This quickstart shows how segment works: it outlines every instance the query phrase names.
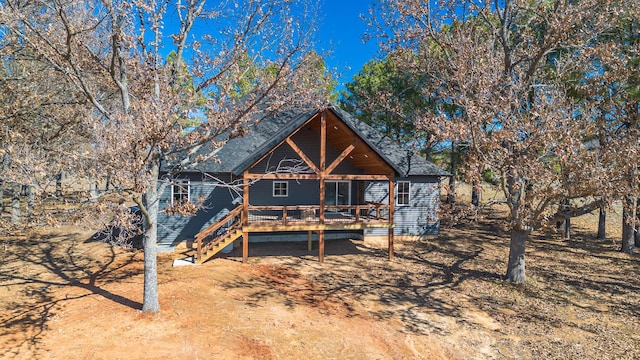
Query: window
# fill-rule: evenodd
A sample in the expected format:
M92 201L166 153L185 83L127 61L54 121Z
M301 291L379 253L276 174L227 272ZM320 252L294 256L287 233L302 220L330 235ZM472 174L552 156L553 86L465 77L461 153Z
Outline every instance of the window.
M410 203L410 182L406 181L399 181L397 185L397 200L396 204L399 205L409 205Z
M189 180L174 180L173 185L171 188L172 190L172 206L191 201L190 200L190 184Z
M273 197L287 197L288 195L288 182L286 181L274 181L273 184Z

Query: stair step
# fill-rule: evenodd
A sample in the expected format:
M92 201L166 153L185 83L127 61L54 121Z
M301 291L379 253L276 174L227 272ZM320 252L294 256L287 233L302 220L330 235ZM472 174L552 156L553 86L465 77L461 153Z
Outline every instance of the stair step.
M207 251L203 253L201 259L196 260L196 263L200 264L204 262L215 255L223 249L235 241L239 237L242 235L242 230L236 229L225 234L221 237L219 242L210 246Z

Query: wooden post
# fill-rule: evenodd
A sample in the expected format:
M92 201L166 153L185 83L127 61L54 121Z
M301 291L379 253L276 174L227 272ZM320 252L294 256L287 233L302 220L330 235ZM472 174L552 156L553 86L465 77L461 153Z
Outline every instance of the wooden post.
M243 254L242 259L243 263L246 263L248 259L248 233L244 229L245 225L249 224L249 216L248 212L249 202L249 184L248 171L245 171L243 178L243 210L241 219L243 220L241 225L243 229L243 241L242 245L243 249Z
M321 117L320 155L319 178L319 194L320 198L319 221L321 225L325 223L325 187L326 167L326 131L327 133L326 124L326 110L322 112ZM319 262L323 263L324 257L324 230L319 230Z
M245 263L248 261L248 236L249 236L248 232L244 231L243 230L243 235L242 233L243 239L242 245L243 249L242 262Z
M311 251L312 249L312 232L310 229L308 232L308 251Z
M394 179L396 174L391 173L389 176L389 219L388 240L388 254L390 261L394 256L393 244L394 246L394 221L395 199L395 183Z
M319 220L320 224L324 224L325 218L325 182L323 178L322 177L319 181L320 202L319 211Z
M195 263L201 259L202 259L202 240L200 237L196 236L196 254L194 258L194 263Z
M319 189L320 203L319 216L320 224L324 224L325 216L325 189L326 167L326 111L323 111L321 115L321 125L320 148L320 153L319 180Z
M324 260L324 230L320 230L319 233L319 261L321 264Z

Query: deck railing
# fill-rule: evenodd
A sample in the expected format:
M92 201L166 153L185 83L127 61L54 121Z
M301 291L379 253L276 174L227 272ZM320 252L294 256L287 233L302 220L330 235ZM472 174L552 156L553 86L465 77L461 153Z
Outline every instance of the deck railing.
M217 246L222 246L228 241L233 241L240 235L237 231L242 231L243 225L275 225L281 230L280 226L290 226L300 225L304 228L310 225L320 224L320 205L272 206L248 206L248 219L244 217L242 204L238 206L216 222L199 233L195 237L196 259L199 263L207 259L202 257L210 250ZM326 205L324 213L324 224L332 225L337 224L343 225L360 224L380 224L389 222L389 205L378 203L369 202L361 205Z
M301 224L309 224L320 223L320 205L297 205L293 206L249 206L248 224L280 225ZM370 202L369 203L357 205L329 205L325 206L324 219L324 224L353 223L389 222L389 205Z

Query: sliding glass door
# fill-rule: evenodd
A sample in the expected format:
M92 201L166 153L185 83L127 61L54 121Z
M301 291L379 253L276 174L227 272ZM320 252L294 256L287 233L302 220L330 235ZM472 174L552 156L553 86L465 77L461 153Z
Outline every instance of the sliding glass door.
M325 181L325 204L329 206L338 205L350 205L351 189L351 185L350 181Z

